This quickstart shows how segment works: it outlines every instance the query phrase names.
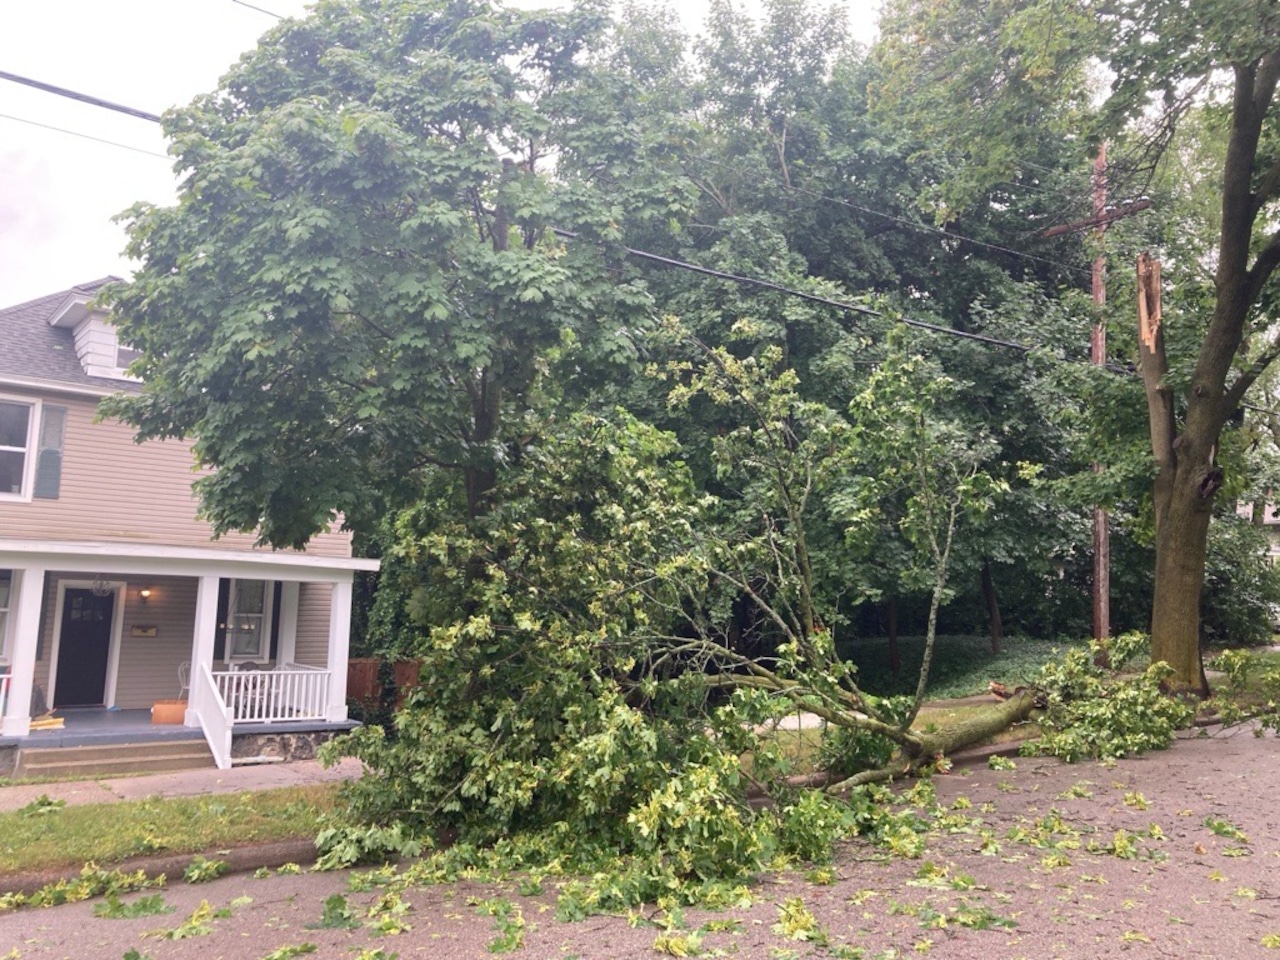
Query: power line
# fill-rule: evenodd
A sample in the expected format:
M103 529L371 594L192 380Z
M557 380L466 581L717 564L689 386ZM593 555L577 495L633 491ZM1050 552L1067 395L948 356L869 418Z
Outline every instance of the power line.
M725 272L686 261L620 245L619 248L634 257L740 284L764 288L844 311L877 318L896 321L911 327L950 336L1027 353L1032 349L1025 345L988 336L955 329L907 317L892 318L879 311L846 301L825 297L759 278ZM552 227L552 232L557 236L569 239L579 239L578 234Z
M784 190L805 195L825 202L832 203L903 225L916 231L938 235L1004 254L1058 268L1085 274L1091 273L1090 269L1064 264L1060 261L1023 252L1012 248L966 236L943 228L930 226L921 222L888 213L815 191L770 179L770 183ZM702 158L702 162L715 166L730 167L728 163ZM758 177L756 182L763 182L763 178Z
M921 222L890 214L803 188L794 186L788 187L783 183L783 188L810 196L816 199L834 203L897 223L918 231L935 234L1004 254L1058 268L1083 273L1090 273L1088 269L1064 264L1059 261L1027 253L1008 247L959 234L944 228L930 226Z
M767 280L724 272L630 247L621 247L628 255L740 284L756 286L849 312L886 319L883 313L860 305L821 296L781 285ZM0 71L0 78L26 84L52 93L159 123L159 116L97 98ZM1028 353L1029 347L1009 341L945 327L901 316L896 321L915 328ZM577 233L553 228L555 234L564 238L577 239ZM242 0L233 1L250 7ZM88 136L65 131L60 131L80 136Z
M759 278L725 272L631 247L620 246L629 256L739 284L760 287L844 311L896 322L917 329L1029 354L1033 348L1027 345L930 323L904 316L891 318L879 311L846 301L825 297ZM1054 261L936 228L802 188L783 184L784 188L900 223L915 229L938 234L1015 256L1058 266ZM0 70L0 78L34 87L54 94L157 123L162 121L158 115L6 72ZM0 113L0 117L164 159L169 157L139 148ZM578 234L552 227L553 234L565 238L578 240ZM282 20L278 15L240 0L232 1Z
M935 234L997 252L1055 267L1082 272L1088 272L1081 268L1064 265L1060 262L974 238L867 207L842 199L792 185L779 184L784 189L836 204L897 223L917 231ZM158 123L162 120L158 115L0 70L0 78L27 85L50 93ZM242 0L231 1L278 19L283 17ZM726 166L715 161L707 161L719 166Z
M157 123L161 122L161 116L89 95L0 70L0 79L7 80L35 88L52 94Z
M232 2L253 10L275 18L279 20L285 19L283 16L255 5L244 0L232 0Z
M71 130L11 115L0 113L0 118L22 123L72 136L166 160L172 159L167 155L133 146Z

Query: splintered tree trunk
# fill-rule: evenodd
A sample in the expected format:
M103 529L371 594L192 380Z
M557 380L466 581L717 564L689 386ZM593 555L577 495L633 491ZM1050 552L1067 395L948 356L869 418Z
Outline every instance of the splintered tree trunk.
M1207 697L1209 691L1199 648L1200 603L1213 496L1222 478L1215 464L1216 441L1222 425L1221 412L1212 406L1208 383L1194 386L1182 435L1178 436L1172 392L1167 382L1168 366L1164 343L1159 263L1144 253L1138 259L1138 314L1140 365L1148 404L1150 437L1157 470L1153 486L1156 528L1156 575L1151 627L1151 660L1167 662L1175 671L1174 688Z
M1003 636L1002 622L992 573L990 560L983 560L981 572L981 587L987 610L992 654L1000 655Z
M1280 46L1273 41L1228 68L1234 77L1221 180L1221 213L1214 280L1214 308L1202 338L1184 400L1181 432L1168 383L1161 314L1159 264L1143 253L1138 262L1138 295L1140 364L1148 402L1153 453L1156 462L1155 511L1157 534L1156 594L1152 622L1152 657L1168 661L1177 673L1176 686L1203 694L1208 692L1199 652L1199 607L1211 501L1224 478L1215 460L1221 428L1262 374L1280 357L1280 337L1275 336L1263 295L1280 265L1280 236L1272 224L1271 204L1280 194L1280 175L1265 131L1275 120L1274 96L1280 85ZM1243 349L1251 335L1260 335L1261 345Z

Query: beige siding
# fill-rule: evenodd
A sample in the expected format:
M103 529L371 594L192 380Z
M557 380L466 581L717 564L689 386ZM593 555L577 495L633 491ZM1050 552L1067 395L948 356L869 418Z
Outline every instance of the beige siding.
M108 541L245 550L253 549L253 535L231 534L212 542L209 524L196 519L197 504L190 487L196 476L189 444L173 440L134 445L130 428L115 421L93 422L96 405L92 399L49 395L39 398L68 408L60 497L56 500L0 501L0 537L76 541ZM350 534L333 532L314 537L306 552L317 555L345 557L350 555Z
M331 585L314 583L302 583L300 589L295 661L301 664L318 667L327 667Z
M198 581L194 578L170 578L152 577L142 581L130 581L127 590L115 704L123 709L149 707L157 700L177 698L179 693L178 667L181 662L190 660L193 641L195 604ZM155 638L133 637L131 632L133 627L156 627ZM145 606L139 602L138 590L144 586L150 587L154 593Z

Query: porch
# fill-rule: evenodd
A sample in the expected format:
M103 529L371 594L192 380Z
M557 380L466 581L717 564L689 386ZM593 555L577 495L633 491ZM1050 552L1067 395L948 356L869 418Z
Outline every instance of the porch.
M150 710L139 709L117 710L102 708L64 708L54 714L63 719L63 727L54 729L34 729L24 736L0 736L0 747L12 746L36 749L130 743L149 743L188 740L202 740L204 736L202 730L181 725L160 725L152 723Z
M150 709L62 708L53 713L64 722L61 728L33 730L23 737L0 736L0 778L15 775L71 776L74 771L61 769L48 758L64 756L70 760L69 767L84 766L85 757L97 760L87 772L96 778L130 773L166 771L200 766L199 751L203 751L204 766L217 765L202 727L153 723ZM238 722L233 725L231 741L227 748L231 765L313 758L317 744L356 725L351 721L289 719L272 722ZM177 756L196 758L196 763L167 763ZM35 767L31 759L38 757L41 769L34 773L22 767ZM187 743L193 750L169 750ZM120 758L113 766L108 757ZM299 754L297 743L304 744Z
M235 741L266 731L277 737L346 728L346 668L353 571L376 568L378 562L295 554L111 544L27 543L0 540L0 575L7 579L6 601L0 603L0 744L20 740L28 748L98 739L135 738L137 743L202 736L220 769L231 767ZM151 705L165 701L186 702L177 725L152 724ZM62 730L33 729L31 722L48 708L65 719Z

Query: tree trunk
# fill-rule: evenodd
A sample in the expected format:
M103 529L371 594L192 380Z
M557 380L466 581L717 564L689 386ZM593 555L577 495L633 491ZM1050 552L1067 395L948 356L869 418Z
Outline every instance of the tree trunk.
M1212 381L1195 383L1189 400L1184 432L1178 436L1172 392L1166 382L1168 366L1163 333L1159 263L1143 253L1137 263L1140 366L1147 396L1151 445L1158 470L1152 487L1156 529L1156 575L1151 627L1151 660L1167 662L1175 671L1174 690L1209 695L1200 652L1199 617L1212 500L1222 477L1215 464L1216 445L1222 424L1220 404L1214 405Z
M1016 723L1026 721L1037 707L1038 693L1029 689L1022 689L1006 700L972 717L931 733L921 735L920 740L922 747L920 758L930 758L940 755L948 755L960 749L980 742L1001 732Z
M1199 638L1200 608L1212 501L1200 496L1200 480L1183 469L1168 492L1164 508L1157 500L1156 572L1151 631L1151 660L1167 662L1176 672L1174 686L1177 692L1192 692L1202 697L1208 696L1209 690L1203 667Z
M989 559L984 559L981 571L981 587L987 610L992 655L1000 655L1002 647L1003 631L1000 611Z
M497 474L491 458L490 445L497 434L501 414L502 390L487 368L481 368L469 388L472 404L472 427L469 440L473 447L471 457L479 462L469 463L464 469L464 481L469 517L476 518L486 511L488 495L496 484Z
M859 785L888 780L915 772L939 758L980 742L1001 732L1016 723L1025 722L1040 705L1038 692L1028 689L1018 691L1010 698L968 719L931 733L915 735L910 743L903 745L905 756L899 755L886 768L864 771L842 781L826 786L826 793L842 794Z
M901 654L898 641L898 602L896 597L890 597L886 602L886 610L888 645L888 650L891 669L895 677L901 673Z

